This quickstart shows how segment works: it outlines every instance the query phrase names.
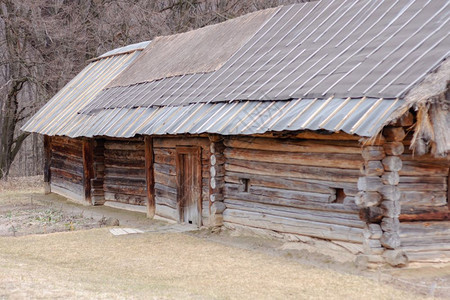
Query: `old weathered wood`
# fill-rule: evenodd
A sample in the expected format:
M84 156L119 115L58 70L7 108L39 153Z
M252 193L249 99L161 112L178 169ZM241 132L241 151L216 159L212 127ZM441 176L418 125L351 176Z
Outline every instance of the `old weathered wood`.
M379 190L380 194L382 195L384 199L388 200L397 201L399 200L401 196L401 192L398 188L397 186L387 185L383 185Z
M147 215L149 218L153 218L155 214L155 189L154 187L155 183L153 163L153 140L150 136L145 136L144 140L145 144L145 160L146 182L147 206Z
M366 176L368 177L360 177L357 184L358 190L362 191L366 191L375 192L380 190L383 186L383 184L380 177L379 177L374 176L370 177Z
M401 155L404 151L404 146L402 142L390 142L383 145L384 150L387 155L396 156Z
M383 147L381 146L367 146L365 147L364 147L361 154L364 160L367 161L374 161L381 160L385 157L385 153Z
M377 223L381 221L383 217L383 211L380 207L376 206L372 206L374 207L363 208L359 210L359 216L361 220L367 223Z
M394 171L396 172L401 170L402 168L402 160L397 156L386 156L382 161L383 166L386 171Z
M399 142L403 140L406 136L406 134L403 128L404 127L394 127L388 126L383 129L383 135L386 139L389 142L393 141L394 142Z
M383 217L381 224L381 228L386 232L399 232L400 227L400 223L398 218L393 218L385 217L384 219Z
M298 234L322 238L323 239L338 240L349 241L357 243L362 243L363 239L363 229L331 224L319 223L320 222L305 221L269 215L265 215L260 213L230 209L226 209L223 214L224 218L224 222L229 222L259 228L268 229L284 233Z
M444 177L448 176L449 168L447 162L443 160L430 162L431 161L421 161L405 160L405 156L403 155L401 156L402 162L402 168L399 172L399 176L415 176L424 177L433 176L431 177L440 176Z
M400 178L398 172L386 172L382 175L381 179L384 185L397 185L399 182Z
M361 147L357 141L331 141L311 140L285 139L281 140L279 139L247 137L246 138L240 137L238 138L231 138L223 140L225 145L230 148L237 148L261 150L272 151L281 151L305 153L338 153L361 154Z
M83 141L82 147L83 165L84 174L83 178L84 196L85 201L91 203L91 181L94 177L94 171L93 148L94 150L93 143L93 139L87 139Z
M250 211L277 216L303 220L309 220L323 223L336 224L352 227L363 228L365 225L356 214L343 213L337 212L312 210L290 207L280 206L261 203L249 202L244 200L226 199L225 202L227 208L234 209L237 211L241 210L246 211Z
M393 126L404 127L408 127L414 124L414 115L409 112L409 111L404 114L398 119L394 121L391 125Z
M367 161L362 165L361 170L361 174L367 176L381 176L384 172L384 168L381 162L382 161L376 160L378 161Z
M403 267L407 265L408 263L408 258L404 251L400 250L388 250L384 251L383 256L387 263L395 267Z
M49 194L51 191L51 187L50 182L51 184L51 170L50 170L52 154L51 147L51 137L47 135L44 135L44 157L43 155L44 163L44 190L45 194Z
M355 169L360 169L363 163L361 156L357 154L327 153L292 153L284 151L268 151L244 149L228 149L225 150L224 156L228 158L245 160L272 163L282 163L309 166L319 166L336 168Z
M376 206L382 201L382 196L377 192L370 192L362 191L357 193L355 197L355 204L362 208Z
M400 222L413 221L439 221L450 220L450 215L449 210L447 206L441 207L420 207L401 204L401 212L399 218Z
M399 202L397 201L384 200L381 204L380 206L383 210L383 214L385 217L394 218L398 218L398 217L400 214L401 210Z
M301 179L315 179L341 182L357 182L360 175L360 170L319 167L291 165L275 163L271 163L269 168L268 163L232 159L228 159L224 170L234 172L247 173L256 175L277 176L283 176Z
M401 242L400 238L396 232L383 232L383 234L381 238L380 237L380 241L383 246L384 247L388 249L396 249L401 246Z

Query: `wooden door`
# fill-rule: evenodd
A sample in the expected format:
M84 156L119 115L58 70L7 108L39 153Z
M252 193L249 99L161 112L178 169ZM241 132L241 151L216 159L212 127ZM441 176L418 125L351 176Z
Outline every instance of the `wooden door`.
M195 224L201 227L201 184L202 180L201 169L201 151L199 147L177 147L176 161L177 173L177 204L179 211L180 222L184 223Z

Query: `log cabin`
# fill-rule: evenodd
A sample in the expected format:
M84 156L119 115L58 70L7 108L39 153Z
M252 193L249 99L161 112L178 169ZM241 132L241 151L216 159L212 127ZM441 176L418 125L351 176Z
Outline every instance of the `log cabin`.
M268 9L188 32L163 37L113 50L93 60L34 116L24 125L23 130L44 135L45 151L44 179L47 192L54 192L83 203L93 205L116 203L145 208L149 217L159 216L179 222L200 226L247 230L287 239L325 242L355 256L355 260L369 266L450 263L449 174L450 138L448 108L450 103L449 18L449 2L445 0L421 1L400 0L387 3L377 0L353 1L336 0L311 2Z

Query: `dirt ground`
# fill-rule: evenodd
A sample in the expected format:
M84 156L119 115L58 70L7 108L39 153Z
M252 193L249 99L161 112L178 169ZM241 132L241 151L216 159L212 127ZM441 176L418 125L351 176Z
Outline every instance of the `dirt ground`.
M331 263L326 258L314 257L302 252L282 251L283 241L247 236L237 236L229 231L213 232L147 219L144 214L123 211L107 207L86 207L71 203L56 195L43 195L39 177L0 184L0 299L58 298L133 299L358 299L419 299L433 296L450 298L450 268L407 269L401 270L393 269L371 272ZM122 227L142 229L145 233L116 236L100 221L106 217L118 218Z

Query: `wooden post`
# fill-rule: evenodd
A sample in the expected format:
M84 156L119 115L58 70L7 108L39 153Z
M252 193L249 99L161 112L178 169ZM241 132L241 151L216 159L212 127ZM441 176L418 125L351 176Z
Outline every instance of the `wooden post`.
M146 179L147 201L147 214L148 218L154 218L155 212L155 193L154 182L153 151L153 138L149 136L145 136L144 141L145 139L145 163Z
M51 169L50 171L51 163L51 153L52 155L51 146L51 137L47 135L44 135L44 190L45 194L47 194L51 193Z
M82 142L82 146L83 168L83 181L84 197L85 201L91 203L91 186L92 188L91 180L94 176L94 172L93 149L94 149L93 145L94 139L84 139Z

